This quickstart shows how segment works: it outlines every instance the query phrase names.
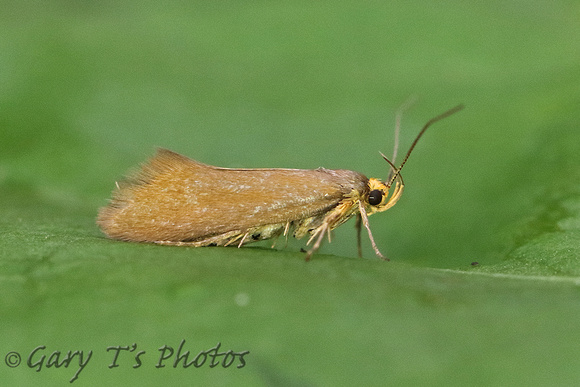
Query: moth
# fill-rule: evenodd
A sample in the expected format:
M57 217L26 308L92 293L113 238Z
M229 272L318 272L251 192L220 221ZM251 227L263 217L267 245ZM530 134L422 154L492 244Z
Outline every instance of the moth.
M291 234L298 239L309 236L307 245L313 245L306 253L307 262L319 248L326 235L331 241L331 231L355 216L359 256L361 256L361 222L367 231L372 246L377 256L386 260L376 245L368 221L368 216L388 210L401 198L404 186L401 171L420 138L432 124L462 109L461 104L426 122L398 167L384 155L380 153L389 166L389 177L385 182L354 171L319 168L312 170L271 168L249 169L215 167L191 159L166 149L159 149L156 155L138 170L116 185L109 204L99 210L97 224L108 237L124 241L156 243L162 245L187 246L242 246L249 243ZM400 119L395 127L397 138Z

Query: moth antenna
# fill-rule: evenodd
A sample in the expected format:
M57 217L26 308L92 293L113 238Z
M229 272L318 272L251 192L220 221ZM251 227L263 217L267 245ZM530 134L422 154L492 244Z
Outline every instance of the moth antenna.
M390 187L399 175L403 167L407 161L412 151L422 136L429 127L433 124L463 109L464 105L461 104L431 119L426 123L413 142L408 151L405 157L400 165L396 170L392 176L391 176L387 186ZM392 167L393 164L387 160Z
M399 141L399 137L403 113L413 106L416 102L418 98L417 96L411 96L397 109L395 121L394 148L393 146L392 162L395 163L398 151ZM387 180L390 180L392 176L395 172L397 168L390 170Z
M384 159L391 167L391 174L396 172L397 170L397 168L392 161L391 161L381 152L379 152L380 154ZM386 180L388 180L391 178L389 177L390 178Z
M394 164L394 163L389 160L382 152L379 152L384 159L391 167L391 174L396 173L396 175L392 175L393 179L393 181L390 181L388 187L390 187L394 180L399 179L402 186L404 186L404 182L401 174L399 172L398 174L397 168Z

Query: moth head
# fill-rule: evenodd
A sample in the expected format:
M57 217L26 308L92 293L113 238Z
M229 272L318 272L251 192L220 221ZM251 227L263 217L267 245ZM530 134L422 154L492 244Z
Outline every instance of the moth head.
M394 187L389 186L385 183L375 178L370 178L367 185L368 191L364 199L367 205L367 214L369 215L378 212L384 211L392 207L399 199L402 194L404 185L403 184L399 174L399 178L395 183Z

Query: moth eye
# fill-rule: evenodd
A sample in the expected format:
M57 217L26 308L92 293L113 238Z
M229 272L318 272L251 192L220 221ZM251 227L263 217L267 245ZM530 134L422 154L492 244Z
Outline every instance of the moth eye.
M377 205L381 203L382 201L383 194L381 190L373 190L369 193L368 200L369 204L373 205Z

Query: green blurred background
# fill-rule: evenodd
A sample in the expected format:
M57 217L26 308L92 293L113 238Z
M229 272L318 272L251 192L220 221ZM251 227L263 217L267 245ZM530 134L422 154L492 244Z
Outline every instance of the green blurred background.
M157 385L161 383L225 385L576 385L580 379L580 129L580 4L576 1L388 2L68 1L0 1L0 360L0 379L7 384L66 385L79 367L76 358L69 367L32 369L25 363L34 347L46 345L44 353L93 350L93 356L74 385ZM388 169L378 152L392 153L395 110L413 94L420 98L402 119L401 152L406 150L424 122L460 102L467 109L431 128L417 147L404 172L406 190L400 202L389 211L369 218L376 241L392 262L377 261L364 234L364 259L357 259L354 222L346 223L308 264L299 251L306 241L290 240L286 249L269 250L268 243L242 248L178 248L107 241L93 222L99 207L105 205L116 180L155 152L155 147L165 147L209 164L228 167L344 168L385 179ZM184 338L192 357L221 343L221 351L249 351L244 368L172 367L156 368L163 344L176 349ZM119 367L108 369L114 355L105 348L137 343L137 351L119 356ZM22 364L11 369L5 356L13 350L21 354ZM135 352L144 350L141 368L133 369Z

